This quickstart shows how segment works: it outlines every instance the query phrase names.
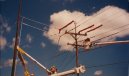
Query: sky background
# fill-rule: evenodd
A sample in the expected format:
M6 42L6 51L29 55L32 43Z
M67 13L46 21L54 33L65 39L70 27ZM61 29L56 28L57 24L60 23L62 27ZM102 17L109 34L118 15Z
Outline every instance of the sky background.
M73 51L61 51L60 49L61 45L59 46L58 47L57 43L54 43L54 39L49 35L48 31L50 31L50 26L55 26L54 22L56 22L56 17L60 12L65 10L71 14L75 11L81 12L87 16L91 16L102 9L107 6L113 6L126 11L127 17L128 19L129 17L129 4L127 0L23 0L22 7L22 16L26 17L27 18L41 22L42 24L26 19L25 18L23 22L43 30L43 31L35 29L34 28L23 25L22 26L20 41L20 46L29 54L41 63L48 68L49 68L53 65L57 67L59 72L67 70L75 67L75 52ZM87 52L83 52L79 53L79 63L86 66L87 68L85 69L87 69L85 73L80 75L81 76L129 76L129 44L113 44L115 45L111 45L95 49ZM16 22L18 7L18 0L0 0L0 32L1 30L0 39L0 57L0 71L1 76L10 76L11 72L11 68L13 53L13 46L15 38L16 26ZM35 64L27 57L23 56L25 59L27 63L26 63L28 67L30 72L35 74L35 76L47 76L45 71L41 69ZM23 76L23 68L20 63L20 62L17 58L17 61L16 76ZM127 30L125 35L121 37L117 37L117 35L114 36L116 36L115 40L129 40L129 30L128 32ZM98 65L111 64L113 63L118 63L120 64L116 64L108 66L100 66ZM111 21L116 20L122 18L120 16L116 17ZM69 22L65 23L62 23L62 24L59 28L64 25L68 23ZM48 36L44 35L44 32L47 32ZM75 15L75 19L78 19L80 17L76 16ZM83 49L79 49L79 51L83 51ZM61 18L62 18L66 16L61 16ZM91 67L93 66L99 66L97 67ZM119 63L120 62L126 62L124 63ZM55 34L54 32L53 35Z

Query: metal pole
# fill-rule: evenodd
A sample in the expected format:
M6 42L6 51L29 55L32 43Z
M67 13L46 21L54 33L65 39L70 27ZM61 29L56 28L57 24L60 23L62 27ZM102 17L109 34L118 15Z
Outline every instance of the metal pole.
M20 17L22 6L22 0L20 0L19 5L18 13L17 20L16 34L15 39L14 51L13 56L13 61L11 73L11 76L15 76L16 63L17 51L17 47L16 47L18 44L18 39L20 28Z
M78 45L77 38L77 34L75 34L75 41L76 47L75 45L76 53L76 67L79 67L78 60L78 48L77 43ZM73 23L75 24L75 33L77 33L76 24L77 23ZM77 73L77 76L79 76L79 73Z
M53 74L49 76L66 76L72 74L80 73L84 73L86 71L85 66L79 66L81 67L77 67L73 69L62 72Z

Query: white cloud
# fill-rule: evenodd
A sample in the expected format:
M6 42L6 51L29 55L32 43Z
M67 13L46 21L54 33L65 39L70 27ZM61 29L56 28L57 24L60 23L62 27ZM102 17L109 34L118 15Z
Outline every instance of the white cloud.
M3 50L7 44L7 41L5 37L0 36L0 49Z
M13 49L15 44L15 36L12 40L12 43L8 46Z
M4 62L4 67L11 67L13 62L13 59L8 59L8 60ZM18 62L18 60L16 60L16 65Z
M44 42L41 42L41 46L43 49L46 45Z
M30 43L32 42L32 38L31 35L27 34L26 37L26 41ZM13 49L15 44L15 37L13 37L12 41L9 45L9 47ZM20 46L22 46L24 48L30 48L30 45L28 44L23 45L21 42Z
M26 37L27 42L31 43L32 41L32 36L29 34L27 34Z
M5 61L3 67L11 67L13 62L13 59L9 59ZM18 59L16 59L16 65L21 65L21 61ZM28 61L24 60L25 64L28 64Z
M94 75L96 76L100 76L104 73L103 72L102 70L98 70L94 72Z
M9 24L7 23L3 23L3 27L4 27L6 32L10 32L11 31L11 27L7 25Z
M1 25L0 29L1 31L0 30L1 34L3 34L7 33L11 31L11 28L8 24L7 20L6 19L1 16L3 15L0 15L0 19Z
M74 24L72 24L66 28L62 30L60 34L58 35L54 35L54 34L58 34L59 33L58 29L69 23L70 21L74 20L77 24L78 25L82 24L81 25L81 26L77 28L77 32L78 31L87 27L94 24L96 26L92 27L94 28L100 25L100 24L104 25L102 27L98 29L88 33L87 37L80 37L80 40L85 39L85 38L94 36L102 33L105 32L104 34L97 36L91 39L91 41L93 41L106 36L111 34L122 30L126 28L129 28L129 26L127 26L122 28L116 29L118 30L113 30L109 32L107 32L105 31L108 31L114 28L120 27L126 24L129 24L129 13L127 12L123 9L113 6L107 6L103 8L102 9L95 13L90 16L88 16L81 12L77 11L73 11L73 12L66 10L61 11L53 14L50 16L50 19L51 23L49 28L48 31L44 32L44 35L50 39L54 44L58 44L59 35L61 35L67 30L69 30L73 28L74 28ZM60 44L59 43L60 49L61 50L72 50L72 47L70 46L66 46L68 42L73 44L74 40L70 35L63 35L65 36L61 37ZM127 35L129 35L129 30L125 30L120 33L111 37L110 37L103 39L105 41L114 40L118 37L123 37ZM73 32L75 31L70 31ZM86 31L82 32L83 33Z

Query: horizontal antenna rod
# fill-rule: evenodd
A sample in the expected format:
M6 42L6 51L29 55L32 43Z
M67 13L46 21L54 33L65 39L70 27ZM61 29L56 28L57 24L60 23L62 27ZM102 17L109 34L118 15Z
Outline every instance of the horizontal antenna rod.
M97 29L98 28L104 26L102 24L98 26L86 32L86 33L89 32L90 32Z
M66 30L65 34L69 34L78 35L87 36L86 32L85 34L77 33L67 32Z
M62 29L66 28L66 27L74 22L73 19L71 22L59 29L59 33L60 33Z
M85 30L94 26L94 24L90 26L83 29L78 32L79 33Z

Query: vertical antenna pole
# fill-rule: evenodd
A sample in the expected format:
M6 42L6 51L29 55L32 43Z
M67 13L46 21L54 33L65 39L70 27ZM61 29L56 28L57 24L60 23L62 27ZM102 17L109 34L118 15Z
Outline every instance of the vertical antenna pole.
M11 76L15 76L16 63L17 51L17 47L15 46L17 46L19 42L17 41L19 41L19 37L20 25L20 16L22 8L22 0L20 0L19 5L17 19L17 24L16 31L15 42L14 49L13 53L14 51L13 56L13 61L12 65Z
M77 43L78 45L77 38L77 34L75 34L75 42L76 46L75 44L76 56L76 67L79 67L78 58L78 48ZM76 24L74 21L75 27L75 33L77 33ZM79 76L79 73L76 75Z

